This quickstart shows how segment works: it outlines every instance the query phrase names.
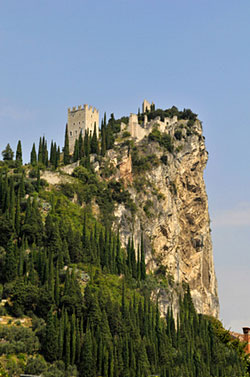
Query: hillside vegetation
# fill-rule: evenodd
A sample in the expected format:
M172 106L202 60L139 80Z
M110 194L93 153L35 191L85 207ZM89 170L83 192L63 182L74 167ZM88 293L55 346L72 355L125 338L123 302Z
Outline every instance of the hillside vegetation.
M40 139L38 155L33 144L30 164L22 165L21 143L19 141L15 157L9 144L3 152L3 159L0 163L0 296L3 301L0 310L0 318L9 318L7 323L0 325L0 376L18 376L22 373L41 375L45 377L77 376L86 377L143 377L154 375L161 377L238 377L247 376L247 360L243 350L244 346L237 342L232 343L217 321L197 313L192 302L189 287L184 284L179 287L179 315L175 322L171 306L166 317L161 318L155 293L159 287L168 290L174 277L166 277L166 272L162 266L154 273L146 273L144 241L143 232L139 244L135 248L132 232L124 248L121 243L119 231L114 225L114 210L118 203L123 203L133 215L138 209L124 182L112 178L112 166L108 165L105 156L112 147L118 148L129 147L136 171L142 172L148 165L166 163L152 156L146 159L138 156L131 140L122 140L120 146L114 144L119 135L120 120L115 120L113 115L108 123L103 122L101 142L87 134L77 141L73 158L67 154L67 134L64 149L64 157L56 144L52 143L49 157L45 138ZM174 146L169 137L160 135L155 131L149 138L148 142L159 142L170 153L174 153ZM40 177L48 170L53 174L57 172L61 178L56 184L49 183ZM70 176L63 170L63 166L74 161L79 163ZM144 210L150 217L150 202ZM136 183L139 191L142 181ZM97 172L96 163L100 166Z

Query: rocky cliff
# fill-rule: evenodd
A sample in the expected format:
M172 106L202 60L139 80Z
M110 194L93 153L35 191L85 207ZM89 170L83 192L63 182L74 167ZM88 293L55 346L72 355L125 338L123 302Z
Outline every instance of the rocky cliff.
M111 167L116 167L115 178L123 181L135 204L135 208L129 209L122 204L118 205L115 211L116 222L120 229L121 238L125 244L132 231L134 237L134 243L138 244L143 233L146 252L147 271L157 276L164 276L168 290L163 285L157 288L158 299L162 313L166 313L169 303L174 302L174 311L178 310L178 292L183 282L189 284L194 304L199 313L218 316L219 308L217 289L217 283L214 268L207 195L203 175L208 156L205 146L201 122L196 120L191 128L187 121L179 121L169 127L168 132L170 138L166 140L161 140L161 135L157 128L150 135L139 142L126 140L118 141L116 147L108 152L108 162Z

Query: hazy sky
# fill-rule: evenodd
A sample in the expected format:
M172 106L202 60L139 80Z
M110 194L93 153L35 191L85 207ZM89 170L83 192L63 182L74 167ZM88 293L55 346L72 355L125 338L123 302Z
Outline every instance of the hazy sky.
M44 135L62 145L68 107L85 103L96 106L102 114L114 112L116 117L136 111L144 98L155 102L157 107L166 108L175 105L180 108L191 108L203 122L207 148L210 156L205 174L210 210L216 272L218 279L222 321L227 326L239 331L242 325L250 326L250 200L249 196L250 178L249 170L250 152L249 144L250 134L249 104L250 100L250 0L67 0L0 0L0 152L9 141L14 150L18 139L22 140L24 156L28 161L33 141L37 142L40 136Z

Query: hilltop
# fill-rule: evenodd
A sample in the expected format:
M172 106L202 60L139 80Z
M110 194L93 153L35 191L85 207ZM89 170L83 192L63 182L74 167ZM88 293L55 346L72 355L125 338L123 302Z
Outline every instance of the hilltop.
M115 119L113 113L108 121L103 117L100 134L86 132L75 139L74 150L70 153L67 127L63 152L52 142L49 156L46 138L40 138L38 154L33 144L30 164L22 165L21 141L18 145L15 160L10 146L6 146L0 166L0 264L1 298L7 301L0 308L0 315L7 320L0 326L1 336L0 350L2 369L14 376L22 372L52 376L147 376L153 374L163 377L176 376L244 376L247 366L243 345L239 341L230 342L225 331L214 317L218 317L219 309L216 278L214 271L207 200L203 175L207 159L201 121L189 110L180 111L175 107L165 110L155 110L154 105L143 114ZM136 126L146 131L144 135L137 136Z

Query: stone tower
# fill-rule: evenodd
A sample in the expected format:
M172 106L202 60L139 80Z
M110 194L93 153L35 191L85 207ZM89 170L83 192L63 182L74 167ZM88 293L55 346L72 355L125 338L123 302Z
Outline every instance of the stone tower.
M82 107L81 105L77 107L68 108L68 126L69 146L69 150L71 155L74 150L75 140L78 139L81 132L83 136L87 130L93 135L95 124L96 126L97 138L99 134L99 111L91 106L86 104Z
M150 107L154 105L153 101L152 104L150 104L145 98L142 105L142 113L146 113L148 111L149 113L151 109L152 108Z

